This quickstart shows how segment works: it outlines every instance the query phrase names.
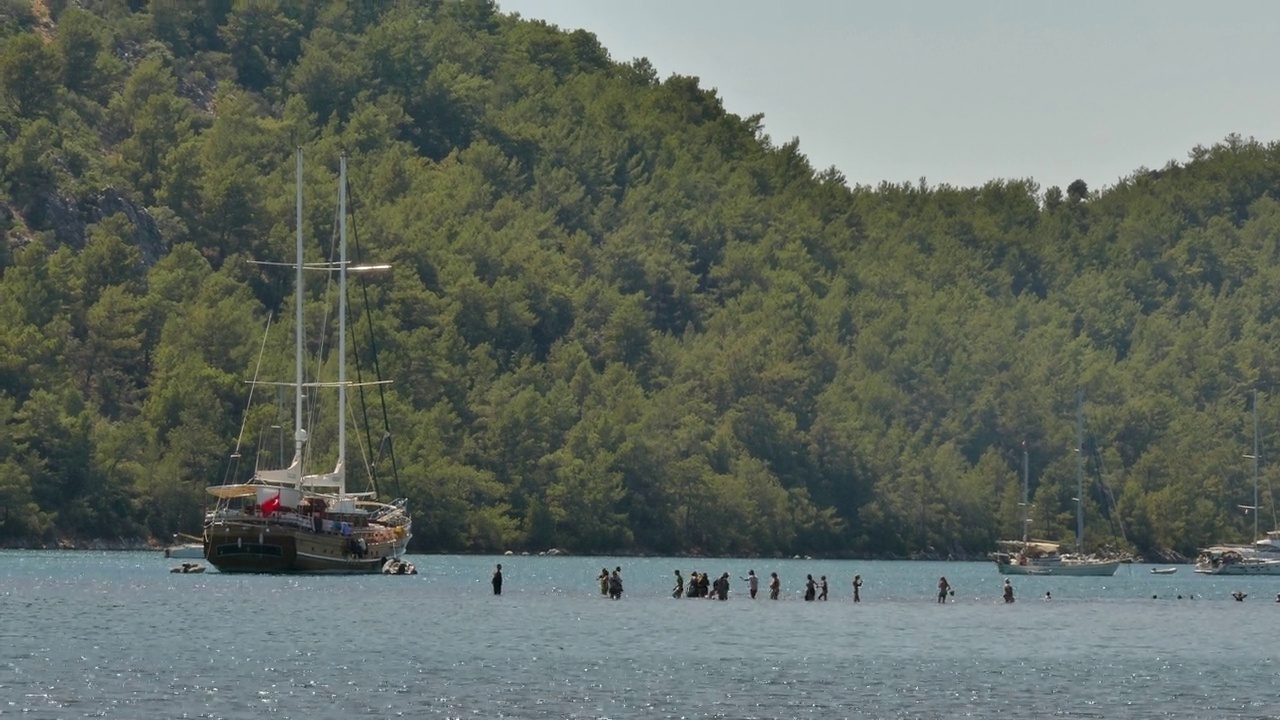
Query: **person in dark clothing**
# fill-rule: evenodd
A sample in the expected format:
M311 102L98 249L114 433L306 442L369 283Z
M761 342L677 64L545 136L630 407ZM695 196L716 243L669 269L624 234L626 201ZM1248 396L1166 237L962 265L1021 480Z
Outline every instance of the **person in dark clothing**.
M1014 590L1009 579L1005 579L1003 590L1003 599L1005 603L1012 603L1015 601Z
M675 585L672 592L672 597L678 599L683 597L684 591L684 579L678 568L675 572Z
M770 600L778 600L780 593L780 580L776 572L771 572L771 579L769 587L770 591Z
M620 566L608 577L608 593L611 599L619 600L623 592L623 588L620 570Z
M943 575L938 582L938 603L945 603L949 592L951 592L951 587L945 577Z
M854 595L853 599L855 603L860 602L860 588L862 585L862 580L859 574L854 576L853 583L853 587Z
M501 595L502 591L503 577L501 564L497 564L496 569L492 577L492 586L494 595Z
M722 601L726 601L729 590L730 581L729 575L726 571L716 582L716 590L718 599Z
M804 598L805 601L813 601L816 596L816 584L811 574L808 574L807 577Z
M698 598L704 598L709 595L711 582L708 573L704 572L700 574L698 585Z
M689 581L687 585L686 594L686 598L696 598L698 595L698 589L701 578L700 574L696 571L691 571Z

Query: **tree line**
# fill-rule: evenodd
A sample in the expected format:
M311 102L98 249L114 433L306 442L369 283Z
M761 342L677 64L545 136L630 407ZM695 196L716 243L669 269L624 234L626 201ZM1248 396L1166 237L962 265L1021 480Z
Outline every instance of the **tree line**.
M1085 395L1086 546L1189 554L1209 543L1250 538L1253 482L1251 393L1257 388L1263 455L1280 435L1280 403L1275 399L1280 303L1280 145L1230 136L1157 170L1142 168L1107 189L1042 187L1030 179L995 179L977 188L904 182L852 187L836 169L813 169L797 141L775 142L760 116L735 116L693 76L659 78L647 59L614 60L592 35L514 16L483 0L337 4L7 0L0 16L0 426L0 538L166 537L199 529L208 485L246 479L254 466L280 464L290 401L249 404L249 376L292 377L293 300L287 273L251 261L293 261L295 147L304 147L307 257L321 258L333 237L337 157L350 158L354 236L366 256L393 263L390 275L371 280L363 297L385 376L400 488L415 510L415 551L568 550L583 552L976 556L1021 533L1022 451L1028 451L1034 536L1073 540L1076 496L1075 388ZM322 316L323 287L307 285L308 318ZM1264 527L1274 528L1263 457ZM332 419L319 418L312 438L333 437Z

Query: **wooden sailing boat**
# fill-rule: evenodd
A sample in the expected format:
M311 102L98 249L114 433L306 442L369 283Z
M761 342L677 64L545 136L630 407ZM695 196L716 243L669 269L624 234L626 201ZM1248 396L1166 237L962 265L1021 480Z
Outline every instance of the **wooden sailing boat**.
M346 379L346 283L349 270L346 239L346 159L341 158L339 200L340 258L335 268L331 262L312 269L337 270L339 287L338 378L337 383L303 383L303 280L304 264L302 221L302 150L297 151L297 225L295 275L296 288L294 456L287 468L257 470L250 482L212 486L207 489L217 500L215 508L207 515L203 536L207 561L223 572L295 572L378 573L386 562L402 555L411 536L411 521L404 498L388 503L375 499L375 493L350 493L346 487L346 401L349 384ZM309 434L303 426L304 388L337 387L338 457L333 471L308 475L303 468Z
M1061 553L1061 543L1029 539L1029 519L1027 455L1024 449L1023 498L1023 538L1021 543L1001 543L1012 548L994 554L999 573L1010 575L1101 576L1113 576L1122 560L1093 558L1080 554L1083 546L1083 474L1083 393L1077 388L1077 446L1075 450L1077 459L1077 495L1076 500L1077 518L1077 554L1072 555Z

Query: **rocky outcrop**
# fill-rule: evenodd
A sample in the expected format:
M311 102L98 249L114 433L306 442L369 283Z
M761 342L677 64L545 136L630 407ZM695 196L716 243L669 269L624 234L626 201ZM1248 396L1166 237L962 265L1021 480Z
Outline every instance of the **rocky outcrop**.
M164 240L155 221L146 209L136 204L113 187L107 187L92 195L77 200L65 198L53 192L42 193L36 200L26 218L28 225L34 229L52 231L57 243L79 250L84 247L87 227L114 215L123 215L132 224L134 231L129 241L138 249L144 264L149 267L155 264L165 253Z
M130 239L133 245L137 247L145 265L151 268L165 253L164 240L155 221L147 210L134 204L115 189L110 187L102 190L96 196L81 204L81 208L91 224L117 214L123 214L134 227L134 234Z

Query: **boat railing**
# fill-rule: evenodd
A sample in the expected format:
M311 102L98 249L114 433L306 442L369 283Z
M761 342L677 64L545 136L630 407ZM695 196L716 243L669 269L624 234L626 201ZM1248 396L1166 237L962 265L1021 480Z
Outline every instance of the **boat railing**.
M266 516L240 511L230 511L220 514L219 521L255 526L288 525L318 534L348 537L363 534L364 528L348 521L325 518L319 518L315 515L306 515L295 512L281 510ZM396 538L402 536L403 532L397 533L397 529L409 524L408 516L402 513L391 518L391 522L381 523L392 529L386 542L394 542Z

